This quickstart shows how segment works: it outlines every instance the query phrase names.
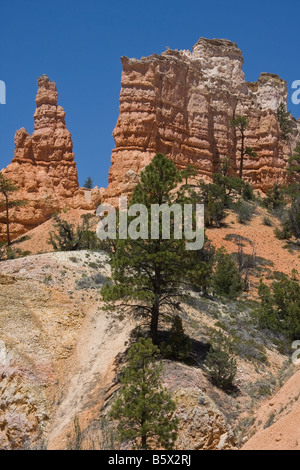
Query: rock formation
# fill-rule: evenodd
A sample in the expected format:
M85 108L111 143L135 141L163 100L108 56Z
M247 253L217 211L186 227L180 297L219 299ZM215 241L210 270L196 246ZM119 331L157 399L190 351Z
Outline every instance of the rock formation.
M213 40L201 38L194 47L192 52L186 50L180 51L168 50L160 55L153 55L139 60L122 57L123 70L119 117L113 134L115 141L106 197L108 201L116 202L119 195L125 192L130 193L138 180L139 173L151 160L156 152L165 153L180 169L190 162L197 168L200 176L210 178L216 169L222 157L230 156L234 169L239 163L239 150L240 140L238 134L229 124L235 115L249 115L250 125L246 134L247 146L251 146L259 154L257 159L246 158L244 175L258 188L266 190L276 181L281 182L286 178L285 165L296 140L300 138L300 122L293 119L294 135L288 144L280 140L280 131L276 116L276 110L280 103L287 100L287 83L276 75L263 73L256 83L246 83L242 69L243 61L242 54L235 43L227 40Z
M227 40L213 40L201 38L191 52L187 50L179 51L168 50L159 55L155 54L140 60L122 57L123 68L119 118L114 132L115 146L112 155L108 189L85 191L79 188L71 136L65 125L65 112L57 103L58 96L55 84L45 74L38 79L37 107L34 117L34 131L31 137L24 128L16 131L14 160L3 172L20 187L14 198L26 200L28 206L12 209L11 237L22 234L45 221L56 211L66 207L86 209L94 209L101 200L117 204L120 194L130 194L138 181L140 172L152 159L156 152L163 153L175 162L180 169L191 163L198 169L198 176L209 180L217 169L222 158L230 156L234 172L238 168L241 140L238 132L229 124L235 115L247 115L251 121L246 133L246 145L253 148L259 157L245 157L244 175L255 187L264 191L271 187L274 182L284 182L286 178L286 162L300 136L300 121L292 118L293 132L290 139L286 142L280 139L280 130L276 114L279 104L287 101L287 83L276 75L262 73L256 83L246 82L242 69L243 61L242 54L235 43ZM0 239L4 239L6 217L4 211L0 216Z
M19 190L13 198L27 201L27 205L12 210L12 220L11 229L13 237L23 233L44 222L56 211L68 207L79 207L90 210L92 204L85 200L83 191L79 189L76 165L74 160L73 145L71 135L66 126L64 109L57 105L58 94L55 83L50 81L48 76L44 75L38 78L38 90L36 98L37 107L34 116L34 131L31 137L23 127L15 133L15 153L11 164L4 170L4 174L18 186ZM4 233L5 213L0 215L0 236Z

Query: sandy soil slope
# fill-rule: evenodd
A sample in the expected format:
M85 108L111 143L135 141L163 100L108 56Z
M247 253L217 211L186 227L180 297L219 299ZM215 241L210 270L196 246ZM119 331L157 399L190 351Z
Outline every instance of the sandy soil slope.
M300 444L300 370L298 370L283 386L274 397L268 399L257 411L256 416L255 423L251 431L256 433L246 443L242 449L245 450L300 450Z
M5 379L1 384L2 390L0 416L0 440L4 448L13 437L16 447L20 446L23 440L30 439L32 446L38 438L41 429L50 446L60 447L65 445L63 438L67 427L71 427L75 415L86 410L95 415L103 403L106 388L111 386L114 370L113 363L117 354L126 348L127 337L132 327L130 322L116 321L108 317L101 307L99 300L99 290L108 273L105 255L96 253L91 254L85 251L73 253L56 253L37 255L1 263L0 294L0 343L2 354L1 366ZM88 290L82 289L80 282L92 286ZM101 277L93 281L95 275L101 273Z

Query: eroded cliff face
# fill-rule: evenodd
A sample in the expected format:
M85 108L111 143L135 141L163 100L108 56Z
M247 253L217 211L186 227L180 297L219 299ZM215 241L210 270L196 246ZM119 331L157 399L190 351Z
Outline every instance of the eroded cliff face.
M67 207L81 207L85 209L91 208L91 204L85 199L83 191L79 189L76 164L74 160L73 145L71 135L66 126L64 109L57 105L58 95L55 82L51 82L47 76L44 75L38 78L38 90L36 98L36 110L34 114L34 130L32 137L23 127L15 133L15 151L12 163L2 172L15 183L19 190L13 194L13 199L24 200L28 203L23 207L19 207L11 210L11 231L12 237L22 234L47 220L54 212ZM5 238L5 225L6 217L4 211L0 216L0 238Z
M247 115L250 119L250 125L246 133L246 145L252 147L259 154L257 159L246 158L244 175L258 188L266 190L276 181L283 182L286 177L285 167L287 159L300 135L300 123L293 119L294 132L290 142L286 143L280 140L280 131L276 116L276 110L280 103L287 100L287 83L276 75L263 73L256 83L247 83L242 69L243 61L242 54L235 43L225 40L212 40L201 38L191 52L186 50L180 51L167 50L160 55L153 55L139 60L122 57L123 67L119 117L113 134L115 141L106 197L108 201L115 203L119 195L131 192L138 179L139 174L157 152L163 153L175 162L180 169L190 162L197 168L200 176L210 178L217 169L221 157L230 156L234 170L239 164L240 139L238 133L231 127L230 122L235 115Z

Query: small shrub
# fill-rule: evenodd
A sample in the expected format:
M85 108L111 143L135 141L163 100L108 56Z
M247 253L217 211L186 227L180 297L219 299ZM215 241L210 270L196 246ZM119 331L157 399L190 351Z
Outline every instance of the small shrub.
M300 195L292 204L290 209L288 210L286 222L284 220L282 233L286 235L286 238L291 238L293 235L296 239L300 239Z
M10 246L9 245L6 249L6 259L8 260L12 260L18 258L21 254L21 250L17 249L14 249Z
M272 223L271 219L269 217L265 216L263 219L263 223L265 226L272 227L273 224Z
M50 284L48 283L52 282L52 276L53 275L49 274L45 276L44 281L45 284Z
M239 223L243 224L250 221L255 211L255 210L252 205L242 200L240 200L235 204L234 209L238 216L238 219Z
M78 416L76 414L73 421L73 438L71 442L69 442L67 446L68 450L83 450L83 435Z
M269 380L263 379L254 383L249 386L247 392L251 397L256 399L260 399L264 397L270 396L273 390L273 385Z
M284 194L280 187L277 183L275 183L272 188L268 190L266 196L262 201L262 206L268 208L266 209L274 210L282 208L285 206Z
M98 268L98 264L94 262L90 262L88 265L89 267L93 269L97 269Z
M76 290L89 289L95 289L99 287L100 285L103 286L106 284L106 278L99 273L96 274L88 278L85 274L81 279L76 280Z
M99 240L94 230L93 232L91 223L92 215L90 214L84 214L82 217L82 222L76 227L65 220L63 220L57 215L54 216L54 221L55 231L50 232L50 236L47 242L52 245L53 249L57 251L72 251L90 249L99 249Z
M272 425L274 423L275 419L276 416L274 412L271 412L266 422L263 427L265 428L263 429L266 429Z
M288 240L292 237L292 233L286 224L285 224L281 230L277 228L276 228L274 232L276 237L280 240Z
M244 183L242 190L242 195L243 199L247 201L249 200L253 200L254 198L254 193L252 185L250 183L246 182L247 183Z
M21 255L24 257L29 256L31 253L31 251L27 250L26 251L22 251Z
M232 340L221 331L214 330L211 339L211 347L207 355L204 365L204 367L210 378L213 384L226 391L232 389L235 376L237 371L237 367L233 352L234 348Z

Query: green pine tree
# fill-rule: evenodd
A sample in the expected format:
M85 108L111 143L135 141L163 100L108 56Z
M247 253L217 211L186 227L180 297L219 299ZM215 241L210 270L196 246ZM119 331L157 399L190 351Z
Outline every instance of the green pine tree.
M185 184L188 185L188 179L197 175L197 170L192 164L188 164L185 168L185 169L181 171L181 175L184 180L185 178Z
M0 202L0 209L2 205L5 207L6 215L6 221L7 243L9 247L11 244L10 229L10 224L9 209L12 208L21 206L26 205L26 201L16 200L10 200L10 194L16 192L18 188L11 180L5 177L3 173L0 172L0 192L4 197L4 203Z
M245 136L246 131L249 126L250 122L248 116L244 116L238 115L236 117L232 119L231 124L231 126L239 130L241 137L240 163L239 174L239 178L241 178L242 180L244 164L244 159L245 155L249 155L248 156L253 158L257 158L257 153L250 147L246 147L245 144L246 134Z
M294 151L293 155L289 158L288 163L288 173L294 176L294 175L300 175L300 143L299 141Z
M161 384L162 363L155 360L159 351L157 347L153 345L151 339L144 339L142 338L130 348L128 355L128 364L122 372L120 381L122 385L121 389L111 408L110 416L114 419L118 421L118 428L121 442L129 442L133 449L155 449L159 448L172 449L177 437L177 432L178 420L173 416L176 406L169 393Z
M159 219L159 234L158 239L151 239L151 204L165 204L169 206L176 202L181 204L191 202L181 191L174 191L180 180L180 173L172 162L163 155L158 154L142 173L140 182L134 190L131 205L138 203L146 206L149 214L148 239L122 239L116 241L116 250L111 259L113 285L107 284L102 290L103 299L107 302L107 308L114 311L119 310L122 314L134 311L150 321L150 334L154 344L157 344L159 321L162 315L178 310L180 299L188 294L187 284L192 284L201 286L202 276L206 263L199 260L194 251L186 250L185 239L174 239L173 223L171 226L171 239L162 238L162 218Z
M277 109L277 117L281 131L281 136L279 137L283 140L287 140L289 135L292 132L292 128L291 113L287 111L286 107L284 103L280 103L279 107Z
M217 262L212 282L216 293L218 295L224 296L233 299L237 298L242 291L242 280L236 264L230 255L223 248L217 251L216 260Z
M298 196L292 203L286 214L286 218L282 225L282 230L277 230L275 232L279 239L290 239L293 235L298 241L300 238L300 201L299 190L298 192Z
M91 177L88 177L84 184L84 188L88 189L92 189L93 187L93 181Z
M279 332L283 334L291 340L300 340L300 287L299 282L285 276L279 281L274 281L270 288L260 280L259 293L261 303L257 310L254 313L260 328L266 328L274 332Z

